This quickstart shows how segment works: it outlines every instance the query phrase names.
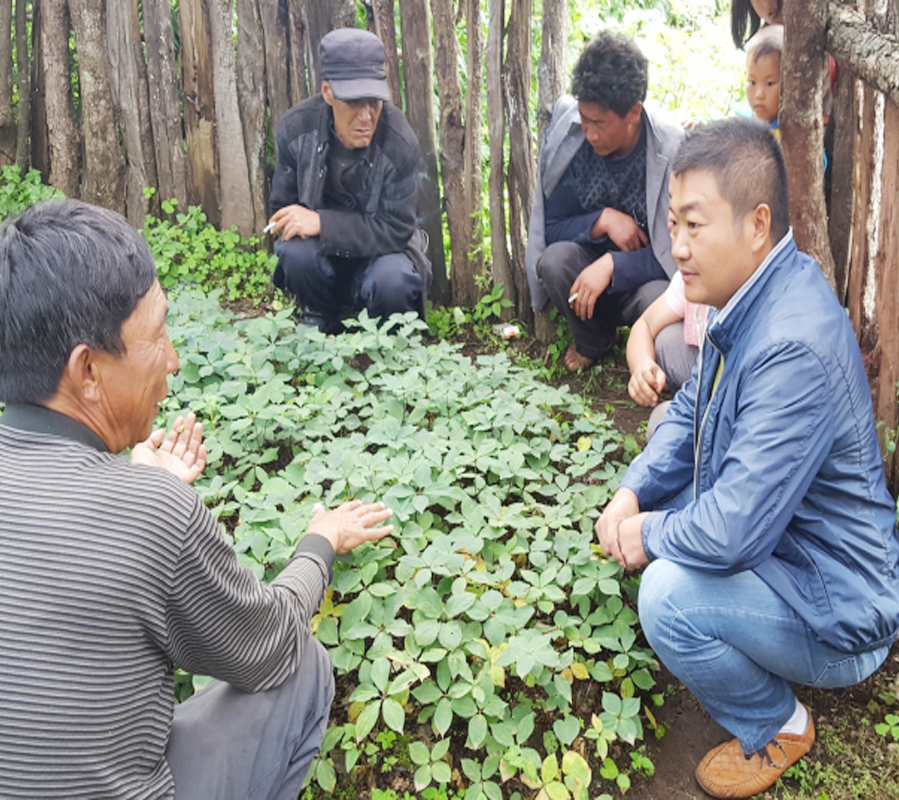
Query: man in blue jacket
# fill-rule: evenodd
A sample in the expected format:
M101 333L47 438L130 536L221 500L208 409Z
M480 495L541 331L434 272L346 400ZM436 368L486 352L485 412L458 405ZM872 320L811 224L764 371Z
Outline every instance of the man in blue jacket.
M884 661L899 629L897 509L886 488L866 377L853 329L815 261L797 250L788 225L788 199L782 153L770 133L755 121L729 118L689 133L672 166L669 221L673 255L684 278L687 300L713 306L699 361L643 454L636 459L596 526L603 550L629 570L646 566L639 595L640 619L649 642L666 666L694 693L713 718L737 738L708 752L695 771L700 785L715 797L749 797L766 789L814 744L814 725L806 708L795 699L788 682L823 688L853 685L873 673Z

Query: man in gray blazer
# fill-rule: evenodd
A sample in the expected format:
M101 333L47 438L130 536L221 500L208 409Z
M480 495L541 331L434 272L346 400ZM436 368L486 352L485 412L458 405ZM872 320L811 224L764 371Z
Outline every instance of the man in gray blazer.
M567 318L574 340L563 360L571 372L593 364L612 349L618 324L631 324L665 288L676 267L671 255L667 228L669 168L684 135L680 127L664 121L644 107L648 78L648 62L633 41L622 35L605 31L586 45L575 68L571 95L558 99L541 153L536 193L530 221L526 265L534 309L543 310L549 301Z

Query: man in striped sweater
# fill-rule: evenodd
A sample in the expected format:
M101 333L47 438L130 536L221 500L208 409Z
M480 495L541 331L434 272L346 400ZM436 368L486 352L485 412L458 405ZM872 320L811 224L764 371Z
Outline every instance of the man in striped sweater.
M151 429L178 359L166 330L166 304L146 242L119 215L72 200L37 204L0 228L0 400L7 404L0 422L0 798L273 798L295 800L326 728L334 684L328 654L310 635L309 624L325 593L335 555L392 532L392 526L376 527L391 515L382 504L348 503L330 512L318 508L291 562L271 584L263 584L237 562L214 519L189 485L206 466L201 427L191 414L168 433ZM174 665L218 679L198 695L175 709L173 695ZM131 447L130 463L116 454Z

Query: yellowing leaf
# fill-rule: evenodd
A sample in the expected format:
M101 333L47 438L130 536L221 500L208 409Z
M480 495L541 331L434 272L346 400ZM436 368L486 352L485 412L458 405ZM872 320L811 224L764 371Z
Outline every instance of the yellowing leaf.
M573 662L570 669L574 677L579 680L585 680L589 678L589 672L585 664L578 662Z
M592 445L592 438L588 436L581 436L577 441L577 450L580 452L584 452L590 449Z

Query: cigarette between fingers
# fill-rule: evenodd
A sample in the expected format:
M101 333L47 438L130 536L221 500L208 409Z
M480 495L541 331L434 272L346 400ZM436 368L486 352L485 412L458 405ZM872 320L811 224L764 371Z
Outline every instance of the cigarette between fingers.
M263 234L267 234L272 231L275 225L275 222L270 222L264 227L263 232Z
M579 292L574 292L568 299L568 303L570 304L574 302L577 298L579 296Z

